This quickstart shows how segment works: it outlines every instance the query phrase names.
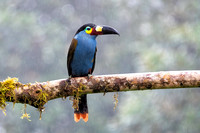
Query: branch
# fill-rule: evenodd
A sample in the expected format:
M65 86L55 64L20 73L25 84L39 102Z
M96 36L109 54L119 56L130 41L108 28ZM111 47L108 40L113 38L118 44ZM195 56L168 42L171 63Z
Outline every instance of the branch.
M122 74L110 75L106 75L86 77L80 77L68 79L63 79L39 83L35 83L23 84L18 82L16 78L9 78L1 82L0 83L0 107L2 108L6 105L5 101L17 103L26 103L37 108L42 109L44 104L48 101L53 99L66 97L71 96L78 96L82 94L97 93L101 93L121 91L128 91L145 90L162 89L183 88L200 87L200 71L167 71L165 72L158 72L140 73Z

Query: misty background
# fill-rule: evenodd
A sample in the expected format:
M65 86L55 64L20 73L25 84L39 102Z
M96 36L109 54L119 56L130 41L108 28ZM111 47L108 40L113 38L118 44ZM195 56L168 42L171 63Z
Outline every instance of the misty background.
M90 22L101 25L108 25L118 30L121 36L101 36L97 37L97 56L95 69L93 75L115 74L145 72L183 70L192 70L199 69L200 65L200 0L166 0L168 1L156 0L149 1L141 0L103 0L99 1L87 0L75 0L71 1L63 0L0 0L0 82L8 77L18 77L20 82L25 83L43 82L45 81L68 78L66 63L66 59L68 48L75 33L79 27L86 23ZM12 103L8 103L6 109L7 117L0 111L0 133L65 133L69 132L94 133L100 133L104 132L111 133L129 132L142 133L189 133L199 133L200 129L200 91L196 88L188 89L134 91L130 92L119 92L119 102L116 110L113 110L114 106L114 93L100 94L92 94L88 95L89 120L86 124L82 120L76 124L73 119L73 111L71 102L67 97L67 100L57 99L50 101L45 105L46 109L42 116L42 120L39 120L39 111L35 108L28 105L27 110L31 117L31 122L25 119L20 119L24 105L16 103L14 109Z

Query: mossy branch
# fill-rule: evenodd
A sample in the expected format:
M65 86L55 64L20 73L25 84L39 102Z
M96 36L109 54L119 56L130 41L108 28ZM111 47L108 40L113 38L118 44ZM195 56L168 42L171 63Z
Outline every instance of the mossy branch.
M148 90L159 89L185 88L198 87L200 86L200 71L167 71L163 72L138 73L124 74L108 75L85 77L80 77L68 79L63 79L39 83L35 83L23 84L18 82L16 78L9 78L1 82L0 83L0 108L4 109L6 105L5 101L9 102L20 103L25 103L40 109L41 111L43 108L43 106L47 101L58 98L71 96L92 93L100 93L124 91Z

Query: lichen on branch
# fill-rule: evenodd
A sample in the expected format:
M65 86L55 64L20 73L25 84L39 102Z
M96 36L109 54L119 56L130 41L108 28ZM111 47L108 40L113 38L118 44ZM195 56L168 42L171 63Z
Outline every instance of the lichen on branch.
M164 71L162 72L136 73L125 74L105 75L85 77L79 77L67 79L53 80L55 81L40 82L23 84L19 82L17 78L8 78L5 80L0 82L0 107L5 113L6 102L21 103L28 104L35 107L39 109L40 114L44 108L44 104L51 100L58 98L65 98L69 96L79 96L83 94L94 93L102 93L124 91L149 90L158 89L168 89L181 88L185 88L200 87L200 71ZM117 103L117 98L115 95L116 105Z
M6 101L13 101L14 104L16 99L15 95L15 91L14 90L19 86L20 86L21 83L19 83L17 78L12 78L8 77L7 79L1 82L0 83L0 108L4 113L5 115L5 108L7 104L6 105Z

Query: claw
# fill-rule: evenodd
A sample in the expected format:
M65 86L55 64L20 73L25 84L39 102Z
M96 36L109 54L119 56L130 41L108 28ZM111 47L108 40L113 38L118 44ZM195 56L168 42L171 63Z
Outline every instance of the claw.
M92 76L92 74L88 74L87 78L88 76L88 81Z

